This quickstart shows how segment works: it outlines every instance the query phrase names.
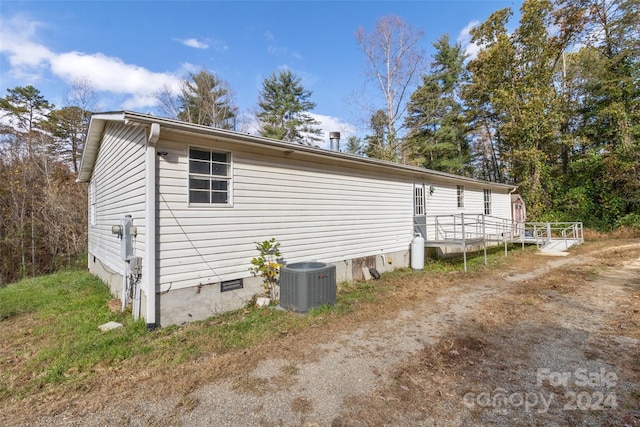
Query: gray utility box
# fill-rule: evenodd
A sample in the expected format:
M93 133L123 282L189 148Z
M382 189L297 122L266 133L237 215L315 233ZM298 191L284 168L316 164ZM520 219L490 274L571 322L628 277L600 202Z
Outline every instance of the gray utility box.
M280 271L280 306L284 308L299 312L306 312L310 309L327 304L335 304L337 287L336 280L336 266L318 262L299 262L283 266Z

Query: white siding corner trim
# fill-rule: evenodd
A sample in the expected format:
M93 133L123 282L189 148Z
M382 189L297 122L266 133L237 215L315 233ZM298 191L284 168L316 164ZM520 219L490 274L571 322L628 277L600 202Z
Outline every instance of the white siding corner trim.
M148 328L155 328L157 324L156 317L156 243L156 163L157 159L155 146L152 142L151 136L147 141L146 148L145 204L146 212L146 225L147 235L145 252L147 256L145 261L146 269L144 269L146 301L146 312L145 318Z

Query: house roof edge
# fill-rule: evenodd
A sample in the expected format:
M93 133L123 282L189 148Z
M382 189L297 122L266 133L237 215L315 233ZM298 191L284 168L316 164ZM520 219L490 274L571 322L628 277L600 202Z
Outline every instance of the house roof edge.
M344 153L336 152L314 146L292 143L234 131L209 127L151 115L129 111L114 111L110 112L98 113L92 115L80 165L77 181L86 183L90 180L97 157L102 136L107 122L119 122L148 125L155 123L171 128L193 133L237 140L246 143L272 147L282 149L293 149L310 154L347 162L353 162L377 166L387 169L430 175L464 182L468 182L493 187L514 189L517 185L499 183L432 170L416 166L406 165Z

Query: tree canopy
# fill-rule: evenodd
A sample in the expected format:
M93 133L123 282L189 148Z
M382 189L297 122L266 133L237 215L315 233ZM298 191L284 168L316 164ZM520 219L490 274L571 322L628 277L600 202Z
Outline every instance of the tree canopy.
M86 238L86 192L81 184L75 182L75 170L77 164L78 143L86 134L86 120L80 119L89 115L78 107L68 107L58 110L41 95L39 90L31 86L7 89L8 94L0 100L0 113L7 124L0 128L0 284L18 279L28 275L36 275L52 271L61 266L72 264L83 251Z
M179 94L174 94L170 88L166 87L157 93L155 97L159 100L161 113L168 117L195 124L232 130L236 129L237 112L233 92L228 83L209 71L203 69L196 73L189 73L188 77L182 80Z
M640 224L640 2L636 0L569 0L553 3L548 0L525 0L521 7L519 24L514 31L508 30L512 12L508 7L497 11L471 31L472 41L481 48L476 57L464 61L459 45L451 46L446 36L438 40L431 70L412 94L406 123L409 129L405 142L409 150L409 161L434 169L517 185L528 204L528 212L531 219L582 220L588 225L605 228L623 224ZM366 153L376 156L377 141L374 137Z
M374 30L368 34L363 27L359 27L355 34L356 41L366 58L365 74L369 83L373 83L377 93L382 95L383 107L379 104L359 103L359 106L369 113L375 134L371 135L375 147L369 148L369 155L391 161L402 160L406 158L402 144L403 122L407 107L406 101L412 86L419 77L423 67L424 51L418 46L424 35L423 30L417 30L397 16L387 15L379 18L376 22ZM383 125L384 131L378 128Z
M257 118L260 122L260 134L265 137L292 142L297 141L319 141L322 131L316 126L321 124L308 113L317 105L310 100L312 92L302 86L300 77L298 77L289 70L282 70L277 73L272 72L270 76L264 79L262 88L259 97Z

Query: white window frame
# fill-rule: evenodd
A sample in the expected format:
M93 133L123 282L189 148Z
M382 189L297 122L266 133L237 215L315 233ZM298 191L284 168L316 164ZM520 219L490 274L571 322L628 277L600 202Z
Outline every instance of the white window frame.
M189 146L187 149L187 197L189 206L202 207L229 207L233 206L233 158L232 153L224 150L220 150L196 146ZM209 173L192 171L192 161L198 163L205 164L209 164ZM192 188L192 179L196 179L202 182L209 180L209 189ZM209 160L194 158L190 157L192 150L209 153ZM208 193L209 197L209 201L192 201L193 195L198 193L204 194ZM214 173L213 168L216 166L226 165L226 175ZM213 182L226 182L226 190L212 189ZM226 193L226 202L214 201L212 196L216 194L221 194ZM226 161L217 160L212 156L216 154L226 156Z
M492 209L492 194L491 189L484 189L483 192L484 210L484 214L487 215L491 215Z
M462 185L457 185L457 208L464 208L464 186Z
M414 199L414 216L426 216L426 190L424 184L414 184L414 189L413 193Z

